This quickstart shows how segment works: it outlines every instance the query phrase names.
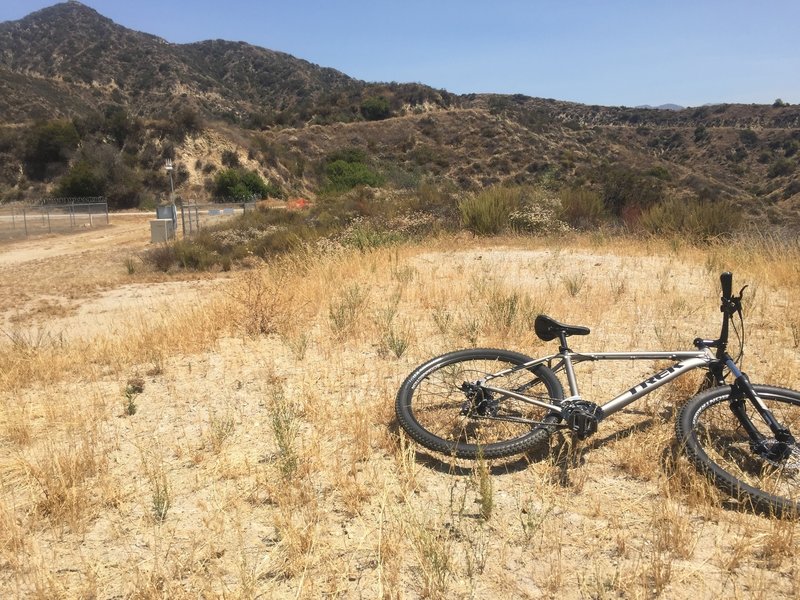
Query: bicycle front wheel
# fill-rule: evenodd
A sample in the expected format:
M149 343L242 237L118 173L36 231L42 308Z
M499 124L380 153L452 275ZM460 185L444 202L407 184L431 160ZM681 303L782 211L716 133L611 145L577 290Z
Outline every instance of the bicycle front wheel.
M523 365L534 360L519 353L494 349L474 349L449 353L431 360L415 369L402 384L396 399L396 414L401 427L418 443L436 452L466 459L505 457L520 453L546 440L561 417L550 410L498 393L480 393L478 399L470 385L488 376ZM542 364L531 368L517 369L491 380L490 385L557 405L563 398L563 388L552 370Z
M775 515L800 515L800 447L796 444L791 445L788 457L776 460L765 457L751 448L750 438L729 406L731 386L721 386L703 392L691 399L681 411L676 426L678 440L684 447L689 459L701 473L705 474L719 487L736 498L749 500L755 509ZM757 394L782 425L789 428L796 436L800 434L800 392L766 385L753 385ZM767 440L775 438L750 401L745 399L745 409L752 422Z

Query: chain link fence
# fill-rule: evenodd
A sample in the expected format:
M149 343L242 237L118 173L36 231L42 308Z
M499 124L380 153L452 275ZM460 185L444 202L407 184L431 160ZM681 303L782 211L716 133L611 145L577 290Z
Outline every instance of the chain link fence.
M255 209L255 202L236 202L204 204L190 202L182 204L178 209L180 213L179 222L184 236L190 236L205 228Z
M108 205L105 198L55 198L45 199L35 203L0 205L0 239L13 239L45 234L63 233L78 229L109 225Z

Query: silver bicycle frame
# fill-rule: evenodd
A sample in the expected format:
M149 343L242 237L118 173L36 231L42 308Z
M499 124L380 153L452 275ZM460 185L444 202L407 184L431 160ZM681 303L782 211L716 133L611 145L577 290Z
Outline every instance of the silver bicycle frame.
M488 376L478 383L483 389L517 399L521 401L560 412L561 407L508 390L487 385L489 381L514 371L531 368L544 363L550 364L554 361L563 361L563 366L569 383L570 395L567 400L581 399L573 366L577 363L590 361L633 360L674 360L675 364L656 373L628 389L601 406L604 417L619 411L638 399L691 370L706 366L718 359L707 349L705 350L669 352L631 352L627 353L611 352L588 353L568 351L540 358L529 362ZM557 365L555 370L560 370L562 365Z

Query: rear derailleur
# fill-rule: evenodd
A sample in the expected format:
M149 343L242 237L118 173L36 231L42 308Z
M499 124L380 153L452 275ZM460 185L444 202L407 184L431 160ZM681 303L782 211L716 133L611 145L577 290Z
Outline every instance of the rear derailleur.
M492 394L475 383L464 382L460 388L465 394L467 399L462 405L460 414L464 416L493 417L497 415L499 407L499 402L493 399Z

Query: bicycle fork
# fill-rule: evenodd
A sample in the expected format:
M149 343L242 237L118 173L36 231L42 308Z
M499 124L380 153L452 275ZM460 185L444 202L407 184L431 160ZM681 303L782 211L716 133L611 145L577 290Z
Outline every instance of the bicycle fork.
M789 429L780 423L755 392L747 375L739 370L735 363L730 357L726 357L726 364L735 378L731 391L729 407L747 433L750 439L751 450L769 462L775 464L788 458L792 452L791 446L797 442ZM770 439L763 435L755 426L745 410L745 398L749 399L761 417L773 433L775 439Z

